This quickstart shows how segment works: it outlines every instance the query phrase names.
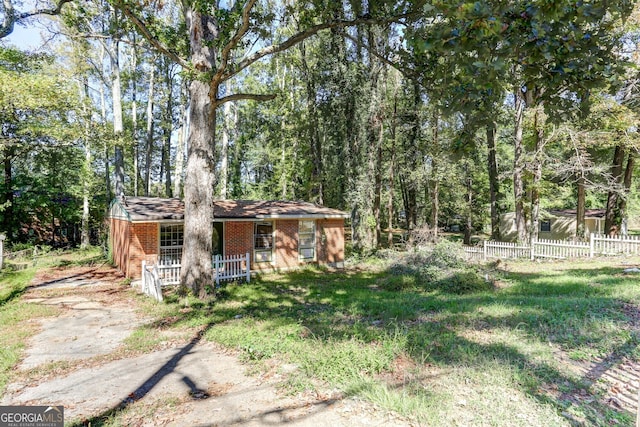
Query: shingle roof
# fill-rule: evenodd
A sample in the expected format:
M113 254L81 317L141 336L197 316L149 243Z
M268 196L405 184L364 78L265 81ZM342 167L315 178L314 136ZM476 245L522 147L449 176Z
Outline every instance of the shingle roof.
M220 200L214 202L214 218L221 219L260 219L283 218L347 218L348 214L342 211L307 202L293 201L260 201L238 200ZM184 202L177 198L127 197L123 200L117 199L112 205L110 216L115 217L125 216L132 221L147 221L180 220L184 219Z
M606 211L605 209L585 209L585 218L604 218ZM555 216L565 216L576 217L576 209L564 209L562 210L550 210L549 213Z

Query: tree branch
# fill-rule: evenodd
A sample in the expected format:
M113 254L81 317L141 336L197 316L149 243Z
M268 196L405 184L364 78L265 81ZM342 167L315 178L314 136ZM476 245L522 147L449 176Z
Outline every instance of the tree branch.
M138 16L133 13L130 8L120 1L113 2L134 24L145 38L159 51L186 69L189 69L191 66L190 62L181 57L177 54L169 49L170 48L157 39L151 32L143 21Z
M237 45L249 29L250 23L250 13L257 0L249 0L243 9L242 16L242 23L228 43L223 47L221 54L221 62L216 73L213 78L213 82L217 84L222 80L223 73L226 71L229 61L230 53Z
M266 101L275 99L278 96L274 94L257 94L241 93L238 93L230 95L217 99L213 107L214 108L219 106L227 102L242 100Z
M281 43L268 46L259 50L238 63L236 67L231 70L223 72L221 81L225 81L234 76L257 61L266 56L286 50L295 45L325 29L350 27L358 25L370 25L392 23L408 17L419 16L419 12L412 12L386 19L376 19L368 16L356 18L352 20L336 20L315 25L297 33Z
M73 0L58 0L54 8L34 9L28 12L24 12L16 14L12 0L3 0L4 12L4 20L0 26L0 39L6 37L12 33L14 29L15 23L19 22L28 18L39 15L51 15L49 16L59 15L64 4L71 2Z
M367 44L363 43L352 36L343 31L338 31L342 36L351 41L355 44L363 48L369 52L375 57L384 63L394 68L398 71L404 76L421 84L422 84L419 78L416 74L415 70L406 68L399 64L394 62L378 52L376 49Z

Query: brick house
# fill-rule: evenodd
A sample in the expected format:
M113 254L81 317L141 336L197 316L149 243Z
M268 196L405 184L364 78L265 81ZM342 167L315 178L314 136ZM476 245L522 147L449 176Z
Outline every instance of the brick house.
M349 215L341 211L306 202L274 201L222 200L214 202L213 253L225 256L250 254L252 271L262 271L288 269L311 263L342 267L344 260L344 220ZM110 228L109 240L114 262L128 278L140 278L142 261L154 262L179 262L182 254L184 205L182 200L175 198L168 199L148 197L127 197L114 200L111 204L108 216Z

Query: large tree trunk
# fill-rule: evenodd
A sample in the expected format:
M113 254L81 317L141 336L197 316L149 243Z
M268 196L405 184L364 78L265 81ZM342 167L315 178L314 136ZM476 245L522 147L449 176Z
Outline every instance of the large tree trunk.
M374 191L373 210L373 214L375 221L375 237L374 248L377 248L380 243L381 237L381 201L382 179L383 142L384 138L384 127L382 121L382 117L379 117L378 134L376 150L376 164L374 170Z
M615 235L619 233L618 200L618 195L620 191L620 186L622 178L624 157L624 148L619 145L615 147L611 170L611 182L607 201L605 217L605 233L609 235Z
M498 175L498 169L496 149L496 141L497 135L496 122L492 121L486 128L486 136L488 151L488 172L490 196L491 233L491 239L497 241L501 240L500 221L501 209L500 204L502 200Z
M524 209L524 193L523 174L524 170L523 147L523 124L525 105L523 97L519 88L515 89L515 109L514 132L514 157L513 180L515 207L515 215L517 234L517 241L522 243L527 241L526 223Z
M418 147L420 136L421 123L420 110L422 103L421 92L419 84L414 82L413 92L413 110L411 120L411 129L404 145L405 167L399 176L403 198L403 202L405 211L406 227L409 233L409 239L412 239L411 232L417 225L417 184L415 178L411 176L411 171L415 171L419 167L418 162L419 158L418 151Z
M113 42L113 49L110 53L111 63L113 117L114 135L116 139L114 161L114 171L115 193L118 197L124 194L124 182L125 178L124 165L124 151L121 140L123 132L123 116L122 107L121 84L121 80L119 58L119 41L116 37Z
M137 138L137 79L134 77L137 69L137 47L135 33L133 34L133 43L131 49L131 84L132 99L131 104L131 114L132 126L131 133L133 145L133 178L134 196L139 196L139 146Z
M146 113L147 115L146 136L145 155L145 170L144 181L145 187L144 192L145 196L149 196L151 193L151 180L152 158L154 142L154 120L153 116L154 104L155 65L150 68L148 96L147 109Z
M635 156L633 152L629 152L628 158L625 170L623 182L624 190L624 194L620 198L618 210L621 223L621 235L628 235L628 223L627 202L631 189L632 179L633 175L633 171L635 164Z
M544 138L544 127L545 119L542 102L535 108L534 123L534 129L535 149L532 170L533 180L531 190L531 230L530 239L537 241L539 233L540 194L540 187L542 179L543 157L543 151L545 143Z
M190 128L188 140L188 155L185 178L184 195L185 213L183 255L182 253L181 284L189 288L201 298L205 297L213 279L212 259L213 196L215 157L216 103L219 88L215 85L194 77L190 85ZM212 19L204 17L196 10L190 8L185 11L190 37L191 56L194 67L202 72L209 72L213 69L214 55L208 44L217 37L215 24Z
M432 178L431 197L432 201L431 212L431 217L432 235L435 243L439 237L439 229L438 225L439 221L439 201L440 179L438 160L436 160L435 156L432 156ZM439 144L439 117L434 113L433 122L433 129L432 142L434 150L438 150Z
M391 123L391 141L389 167L388 173L389 185L388 201L387 206L388 225L387 244L390 249L394 246L393 235L394 202L395 174L395 170L397 135L397 131L398 113L397 115L398 98L397 94L398 90L398 83L396 79L395 83L394 94L393 115Z
M90 206L89 202L90 192L89 174L91 173L91 137L90 133L91 123L91 113L88 107L86 107L84 112L85 128L84 142L85 158L82 174L82 184L83 206L81 222L81 243L80 247L84 249L90 246L90 229L89 225L90 219ZM84 81L82 94L87 106L89 101L89 87L88 78L84 77Z
M109 148L106 138L103 142L104 162L105 172L104 170L105 193L107 202L110 202L112 198L111 187L109 149ZM101 109L101 117L103 126L106 124L107 120L105 85L101 84L99 86L99 90ZM106 53L106 47L101 43L100 60L103 65ZM106 75L104 68L103 69L103 75Z

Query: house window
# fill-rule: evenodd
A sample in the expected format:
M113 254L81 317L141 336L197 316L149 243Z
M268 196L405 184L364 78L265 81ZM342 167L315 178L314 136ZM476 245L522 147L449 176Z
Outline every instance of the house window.
M540 224L540 231L543 232L551 232L551 222L547 220L548 221L541 221Z
M315 225L315 221L311 220L299 220L298 239L299 260L315 260L315 250L316 242L315 233L316 229Z
M183 243L184 228L182 224L160 224L160 240L159 263L163 265L169 265L180 264L181 260Z
M269 262L273 261L273 222L259 222L255 223L254 234L254 262Z

